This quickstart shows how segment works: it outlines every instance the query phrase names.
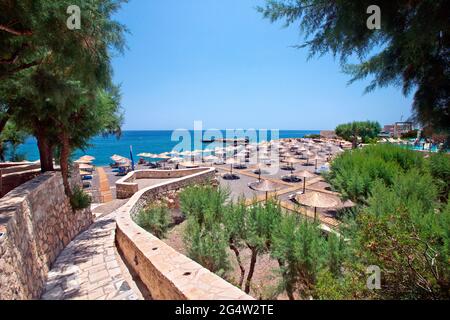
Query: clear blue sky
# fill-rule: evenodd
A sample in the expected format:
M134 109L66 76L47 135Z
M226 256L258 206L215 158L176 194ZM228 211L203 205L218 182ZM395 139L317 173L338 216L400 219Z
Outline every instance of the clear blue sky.
M377 120L382 124L399 121L401 116L405 119L410 115L411 97L404 98L399 88L379 89L372 93L364 95L363 91L369 80L347 86L349 77L341 72L339 63L329 56L307 60L307 49L298 50L289 46L303 42L296 27L285 28L262 18L254 8L264 0L130 0L117 15L117 20L128 26L131 32L127 37L128 49L123 56L113 58L115 81L122 84L125 130L192 128L194 120L202 120L206 128L229 128L320 129L333 129L337 124L354 120Z

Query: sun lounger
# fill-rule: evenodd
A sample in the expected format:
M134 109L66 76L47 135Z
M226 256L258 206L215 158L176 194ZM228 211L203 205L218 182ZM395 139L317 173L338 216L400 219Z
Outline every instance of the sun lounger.
M82 185L83 188L90 188L92 186L90 181L84 181Z
M295 197L298 195L304 194L303 193L302 189L301 191L298 191L289 195L288 198L290 200L295 201Z

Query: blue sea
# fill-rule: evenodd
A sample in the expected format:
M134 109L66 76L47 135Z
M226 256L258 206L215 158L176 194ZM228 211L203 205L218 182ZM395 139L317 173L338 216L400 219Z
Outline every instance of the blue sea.
M94 164L98 166L108 165L111 161L110 158L114 153L130 158L130 146L132 146L134 160L138 159L137 154L145 152L154 153L159 153L166 152L171 150L184 140L190 142L192 149L202 148L203 149L208 147L209 143L202 143L200 139L207 139L212 137L209 135L205 135L200 132L186 131L179 134L175 134L174 141L172 138L174 131L169 130L165 131L123 131L119 139L113 136L105 137L95 137L90 141L91 146L85 150L78 150L73 154L73 158L76 159L83 155L87 154L96 158ZM310 134L319 134L321 130L281 130L276 132L256 130L258 143L264 140L268 141L278 138L300 138ZM29 137L23 145L19 146L17 152L24 155L27 160L34 161L39 159L39 154L36 141L33 137ZM229 136L225 130L221 131L224 138L233 138L233 136ZM213 146L218 146L216 142ZM250 141L254 142L252 137Z

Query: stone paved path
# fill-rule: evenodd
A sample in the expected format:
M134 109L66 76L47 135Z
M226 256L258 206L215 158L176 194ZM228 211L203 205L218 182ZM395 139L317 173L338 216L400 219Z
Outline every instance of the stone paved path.
M137 289L133 290L125 279L126 269L122 266L115 248L114 240L115 236L115 211L96 220L89 229L79 235L62 251L49 272L45 290L41 298L45 300L65 300L78 299L101 300L137 300L143 298Z

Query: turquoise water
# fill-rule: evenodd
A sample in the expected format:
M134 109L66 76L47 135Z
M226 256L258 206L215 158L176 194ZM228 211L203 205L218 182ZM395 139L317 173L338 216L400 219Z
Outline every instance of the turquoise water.
M155 153L160 153L172 150L181 140L172 141L172 135L173 131L124 131L120 139L113 137L96 137L91 140L91 147L83 151L78 149L74 154L74 159L86 154L92 155L96 158L94 165L106 165L111 162L110 157L114 154L122 155L129 158L130 154L130 145L132 146L134 160L138 159L137 154L144 152ZM27 160L33 161L39 159L39 155L35 138L29 138L25 143L18 148L18 153L24 154ZM301 138L308 134L319 134L320 130L279 130L279 138ZM192 138L191 141L192 148L197 148L200 144L204 149L209 145L206 143L201 144L201 133L197 132L197 139ZM267 138L264 131L258 131L258 141L267 140L272 140L269 130ZM191 137L194 137L193 131L189 131ZM223 137L227 137L225 131L222 131ZM207 136L203 138L211 138Z
M424 150L422 146L406 145L399 145L402 147L410 150L421 151L425 151L438 152L439 150L437 146L434 146L430 149L426 149ZM448 149L447 152L449 151Z

